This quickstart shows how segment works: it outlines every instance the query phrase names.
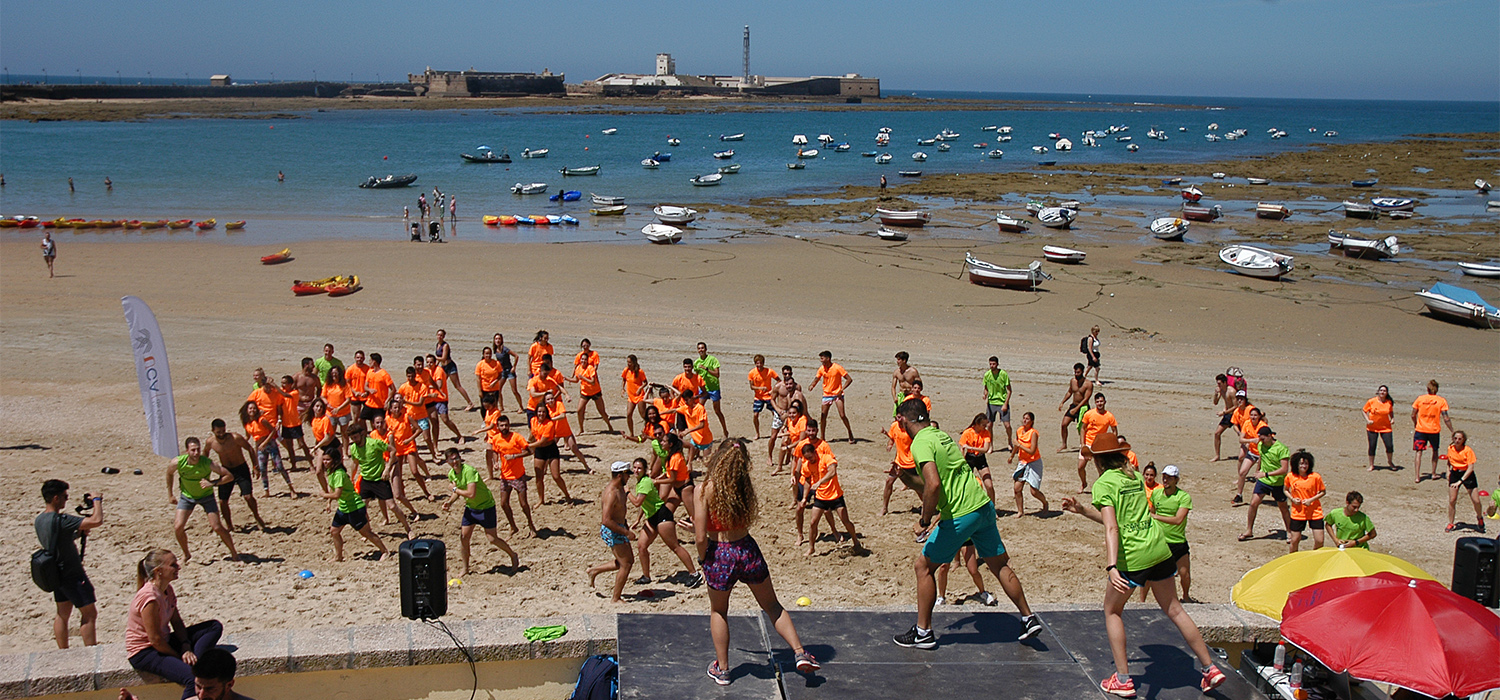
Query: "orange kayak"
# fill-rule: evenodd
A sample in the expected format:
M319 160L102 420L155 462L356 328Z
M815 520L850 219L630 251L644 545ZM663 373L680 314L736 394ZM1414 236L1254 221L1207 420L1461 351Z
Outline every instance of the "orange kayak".
M260 259L262 263L267 265L283 263L291 260L291 257L289 248L285 248L274 254L263 256Z

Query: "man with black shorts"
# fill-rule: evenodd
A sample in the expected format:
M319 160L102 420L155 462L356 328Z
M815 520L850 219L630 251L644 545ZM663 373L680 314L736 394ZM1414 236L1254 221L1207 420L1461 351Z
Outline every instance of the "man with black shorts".
M1068 451L1067 443L1070 426L1076 425L1081 413L1088 408L1087 404L1090 397L1093 393L1094 382L1085 377L1085 366L1081 363L1074 363L1074 375L1070 382L1069 387L1058 407L1059 411L1063 412L1060 428L1062 444L1057 453L1063 453Z
M59 570L59 587L53 592L56 609L53 625L54 638L59 649L68 649L69 621L74 608L80 612L80 633L85 646L96 646L96 598L94 588L82 565L82 557L73 540L103 523L103 496L90 496L93 513L85 518L63 512L67 504L69 484L61 480L49 479L43 483L41 490L46 509L35 518L34 526L40 545L44 548L55 552Z
M363 378L365 405L361 410L360 419L366 422L372 421L378 416L383 415L386 403L395 389L395 385L390 373L381 367L383 359L380 353L370 353L369 357L371 362L369 368ZM358 352L355 359L358 361Z
M1287 533L1292 528L1289 508L1284 486L1286 476L1290 471L1290 449L1275 438L1276 433L1268 426L1261 426L1258 431L1260 454L1259 467L1262 474L1255 483L1253 495L1248 507L1246 532L1239 537L1241 542L1253 539L1253 529L1258 509L1265 498L1270 496L1279 508Z
M268 526L258 511L258 505L253 493L253 478L249 463L256 456L256 451L246 437L227 431L225 421L216 418L211 423L211 437L206 440L205 447L215 453L222 469L230 475L231 480L217 485L217 500L225 527L231 531L235 530L232 520L229 500L236 486L262 531Z
M1237 407L1234 390L1230 387L1227 375L1219 374L1215 378L1216 386L1213 398L1213 405L1218 406L1222 404L1223 408L1218 413L1218 425L1213 435L1215 452L1214 462L1222 461L1221 450L1221 436L1228 429L1233 426L1233 416Z
M1414 461L1414 476L1416 484L1422 482L1421 465L1423 453L1430 448L1432 452L1431 463L1427 478L1432 481L1438 478L1436 473L1439 454L1441 429L1445 426L1450 432L1454 430L1446 400L1438 395L1439 383L1435 380L1430 380L1427 384L1427 393L1416 398L1412 405L1411 419L1414 427L1413 439Z
M378 561L384 561L389 555L389 551L382 541L370 528L366 503L357 492L341 460L327 452L320 454L319 468L326 473L328 488L321 496L337 503L337 509L333 517L329 533L335 547L335 557L329 561L344 561L342 528L347 525L376 546L380 553Z
M413 538L411 526L402 508L394 502L394 493L389 478L390 470L386 456L392 452L389 444L368 434L366 427L362 424L355 424L350 433L349 456L358 466L361 478L358 495L366 500L379 501L385 525L390 523L389 511L394 510L397 519L405 531L407 540ZM372 421L375 430L384 430L384 414L377 414Z
M865 551L860 542L854 526L849 516L844 493L837 475L837 460L830 449L821 451L809 441L802 444L800 455L803 461L801 469L802 484L805 488L803 506L811 511L809 528L807 556L814 556L817 541L819 520L824 512L834 513L842 520L852 544L852 552L859 555ZM839 539L838 531L831 526L832 534Z
M444 452L444 458L450 469L448 478L453 489L454 496L444 503L443 508L446 512L461 496L466 504L461 521L461 544L462 576L470 575L470 544L475 526L481 527L489 541L510 556L510 566L513 571L519 566L518 554L497 534L497 517L495 500L477 469L463 462L458 449L449 447Z

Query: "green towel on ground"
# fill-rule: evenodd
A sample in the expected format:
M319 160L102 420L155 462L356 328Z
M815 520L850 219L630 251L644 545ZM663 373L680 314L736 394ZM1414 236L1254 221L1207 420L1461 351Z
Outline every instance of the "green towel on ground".
M563 637L568 631L565 625L554 625L550 626L536 626L528 628L524 632L525 637L529 642L550 641Z

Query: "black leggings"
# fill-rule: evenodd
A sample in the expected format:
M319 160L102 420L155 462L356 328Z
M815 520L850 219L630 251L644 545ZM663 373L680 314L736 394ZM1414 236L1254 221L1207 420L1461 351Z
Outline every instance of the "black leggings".
M184 686L183 700L195 697L194 676L191 667L179 658L163 654L151 646L132 655L128 660L133 668L160 676L168 681ZM188 644L195 655L200 656L217 645L223 630L222 625L216 620L209 620L187 627ZM179 648L174 638L169 643L175 648Z
M1388 455L1393 454L1393 433L1389 432L1379 433L1371 431L1367 431L1368 451L1368 455L1372 458L1376 455L1377 441L1383 439L1386 452Z

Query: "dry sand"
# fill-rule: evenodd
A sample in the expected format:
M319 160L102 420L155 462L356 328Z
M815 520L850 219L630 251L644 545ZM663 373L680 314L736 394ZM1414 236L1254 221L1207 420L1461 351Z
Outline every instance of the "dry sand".
M1228 275L1182 245L1091 244L1088 266L1048 267L1057 278L1037 294L976 287L958 277L966 248L996 262L1023 264L1037 254L1037 236L990 243L933 239L892 246L861 235L679 246L325 242L298 243L290 265L261 267L251 247L190 241L74 244L63 238L56 279L47 279L33 242L0 242L0 434L4 537L0 586L17 605L0 626L0 652L49 649L52 602L32 586L20 561L36 546L31 526L44 478L66 478L76 500L86 491L106 494L107 521L90 539L87 566L100 596L100 640L120 641L137 557L148 547L173 546L161 458L150 453L118 298L136 294L155 307L170 347L181 436L205 435L211 418L232 416L258 365L279 376L331 340L347 362L355 349L383 352L393 369L430 348L435 328L446 327L465 374L495 330L521 351L537 328L548 328L561 355L587 335L603 357L607 405L616 416L623 408L616 378L627 353L638 354L652 380L667 380L700 339L724 362L726 416L734 435L751 433L746 373L754 352L810 381L819 351L828 348L854 375L848 409L859 443L833 442L854 519L873 554L860 558L825 541L814 559L803 558L790 529L788 488L761 468L762 520L755 530L785 601L807 594L816 606L908 605L913 601L912 493L897 493L891 516L877 516L888 455L875 435L889 424L889 378L895 351L909 350L946 429L956 434L983 407L979 379L988 355L997 354L1015 382L1014 413L1037 412L1047 471L1045 489L1054 502L1076 490L1075 454L1058 455L1057 406L1087 327L1102 325L1105 393L1141 459L1181 465L1197 507L1189 521L1197 599L1223 603L1240 574L1286 551L1282 539L1236 543L1246 511L1228 506L1231 462L1211 463L1212 377L1232 364L1245 369L1253 394L1290 447L1312 449L1330 488L1329 506L1357 487L1380 531L1374 549L1402 556L1447 579L1455 534L1444 534L1446 488L1433 482L1413 487L1410 471L1366 473L1361 404L1384 382L1404 408L1430 377L1441 381L1456 425L1471 432L1483 485L1493 489L1500 335L1423 317L1408 289L1323 279L1323 269L1379 265L1304 255L1319 273L1280 283ZM328 517L314 499L263 499L265 516L286 532L236 532L236 544L258 563L230 563L199 515L188 532L197 552L177 585L185 619L217 617L231 630L357 624L399 617L396 562L329 563ZM491 572L504 555L476 544L476 572L451 591L449 614L462 618L616 610L581 574L608 554L598 539L597 499L605 478L573 470L566 477L587 505L541 507L536 522L556 534L544 540L511 538L527 568L514 576ZM1003 519L1000 526L1032 602L1094 602L1100 598L1102 530L1079 516ZM288 283L350 271L361 274L366 289L345 298L294 298ZM655 598L633 600L621 610L704 610L703 592L657 582ZM644 450L590 420L581 442L602 463L641 455ZM457 567L457 512L423 519L418 532L450 542L450 570ZM677 571L675 559L659 545L652 558L657 578ZM1388 264L1378 271L1421 281L1423 270ZM998 467L1002 511L1013 511L1005 467ZM1397 461L1411 463L1400 410ZM293 477L301 490L314 487L313 475L299 466ZM1262 511L1258 535L1280 522L1270 509ZM955 595L973 592L966 575L953 578ZM478 428L477 414L459 413L461 428ZM422 513L440 513L437 502L417 501ZM397 530L377 527L394 547ZM1492 299L1500 287L1473 284Z

